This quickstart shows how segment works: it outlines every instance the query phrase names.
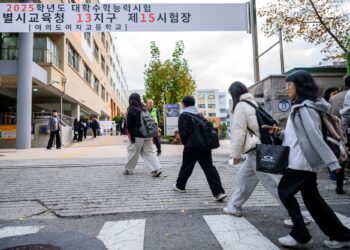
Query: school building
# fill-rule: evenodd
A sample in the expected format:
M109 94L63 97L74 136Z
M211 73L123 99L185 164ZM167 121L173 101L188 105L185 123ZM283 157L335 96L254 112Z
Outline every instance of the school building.
M121 63L117 43L117 38L107 32L82 33L34 33L33 48L32 76L26 76L32 79L32 147L41 147L46 139L43 127L47 120L50 112L55 109L62 114L62 119L67 126L64 140L69 141L71 137L70 131L74 118L85 117L89 118L95 116L102 120L110 120L115 116L125 113L127 105L128 88ZM19 67L19 52L20 42L19 34L11 33L0 33L0 147L14 147L16 138L17 104L17 91ZM75 1L70 0L61 1L56 0L49 3L70 3ZM96 1L76 1L77 2L98 2ZM49 2L45 0L40 2Z

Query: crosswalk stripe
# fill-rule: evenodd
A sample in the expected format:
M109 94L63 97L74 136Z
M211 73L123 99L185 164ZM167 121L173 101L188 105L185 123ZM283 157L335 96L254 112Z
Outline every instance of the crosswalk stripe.
M205 221L209 226L212 231L224 250L253 250L260 249L271 250L280 249L275 245L258 230L248 221L244 217L239 218L228 215L211 215L209 216L204 216Z
M15 236L31 234L34 234L40 231L45 226L8 226L10 227L5 227L0 229L0 238L10 237Z
M108 250L120 250L122 249L143 250L144 246L144 239L145 225L146 219L139 219L137 220L114 221L110 221L105 223L97 237L99 239L103 242Z
M335 213L339 219L343 224L345 226L349 228L350 228L350 218L339 213L335 212ZM302 213L304 214L302 215L305 215L309 217L313 222L315 222L314 220L308 211L306 211Z

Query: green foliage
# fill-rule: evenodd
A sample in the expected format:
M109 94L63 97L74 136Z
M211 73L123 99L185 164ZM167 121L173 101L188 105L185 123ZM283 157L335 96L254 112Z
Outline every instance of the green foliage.
M272 36L277 34L277 30L282 28L285 41L289 42L295 39L300 38L308 42L318 44L324 44L322 51L327 55L325 59L330 59L345 58L346 54L350 54L350 15L346 10L345 4L349 1L347 0L279 0L274 3L269 3L258 11L258 15L265 18L265 22L262 29L267 36Z
M117 115L119 116L116 116L111 120L115 121L116 125L118 122L119 124L122 119L123 118L125 117L121 115Z
M183 41L177 41L175 48L171 58L161 62L160 55L160 49L156 46L155 42L151 42L150 48L151 52L151 60L148 66L147 64L144 74L145 78L145 88L146 90L145 99L153 99L155 107L157 107L160 111L161 117L163 114L163 108L164 104L173 104L181 102L182 98L187 95L193 95L196 87L196 84L192 76L187 60L183 58L185 47Z
M221 139L225 139L227 136L227 128L228 130L227 125L226 123L221 123L219 129L219 138Z

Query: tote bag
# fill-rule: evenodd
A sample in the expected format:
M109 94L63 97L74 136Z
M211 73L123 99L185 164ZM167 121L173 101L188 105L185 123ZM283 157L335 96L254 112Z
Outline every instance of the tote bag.
M269 144L256 144L256 170L262 172L273 174L283 174L288 166L289 153L290 149L289 147L285 146Z

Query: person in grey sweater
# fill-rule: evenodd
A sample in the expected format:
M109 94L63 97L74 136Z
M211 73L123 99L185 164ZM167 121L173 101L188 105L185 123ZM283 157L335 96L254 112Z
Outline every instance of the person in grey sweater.
M333 248L350 247L350 229L344 226L321 196L317 187L317 173L325 167L327 167L332 170L337 170L341 169L336 156L334 154L323 139L321 119L321 115L329 111L330 106L324 99L319 97L319 89L311 75L305 71L298 71L286 77L289 97L293 100L293 106L287 122L286 130L281 133L283 140L283 146L290 146L290 151L288 167L280 182L278 189L280 199L288 211L294 225L290 233L286 236L278 239L283 246L290 247L303 247L313 242L310 234L305 225L298 201L296 199L294 195L300 191L305 205L308 210L315 221L320 228L330 239L323 242L324 247ZM280 133L279 129L274 129L274 133Z
M60 128L60 119L58 116L58 112L55 110L52 111L52 115L49 119L48 126L48 132L50 136L47 148L49 150L52 148L54 139L56 138L56 148L59 149L61 148Z

